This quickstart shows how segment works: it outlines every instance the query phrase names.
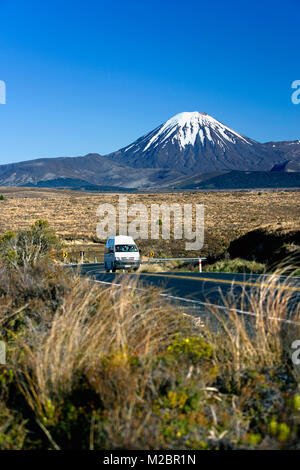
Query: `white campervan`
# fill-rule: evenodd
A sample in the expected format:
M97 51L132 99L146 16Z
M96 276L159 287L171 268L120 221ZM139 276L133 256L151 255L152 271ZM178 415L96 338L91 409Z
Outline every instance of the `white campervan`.
M104 259L104 263L105 271L107 272L111 271L114 272L118 269L126 269L131 268L135 270L139 269L140 263L140 256L139 251L132 237L120 235L118 236L108 238L105 246Z

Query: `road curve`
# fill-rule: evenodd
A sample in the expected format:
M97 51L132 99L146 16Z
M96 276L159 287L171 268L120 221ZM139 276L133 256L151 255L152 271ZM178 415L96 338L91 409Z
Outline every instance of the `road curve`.
M231 299L231 304L237 303L236 308L240 305L241 296L244 292L248 297L250 293L256 295L260 289L270 289L275 292L290 295L289 310L294 310L300 299L300 277L288 278L284 276L279 276L231 273L215 273L168 272L164 273L132 273L134 279L138 276L139 284L146 287L150 284L161 288L171 297L176 297L188 301L193 301L201 303L210 303L221 306L226 305L226 299ZM123 273L105 273L103 264L85 264L80 266L81 273L89 276L98 281L106 283L119 283L124 275Z

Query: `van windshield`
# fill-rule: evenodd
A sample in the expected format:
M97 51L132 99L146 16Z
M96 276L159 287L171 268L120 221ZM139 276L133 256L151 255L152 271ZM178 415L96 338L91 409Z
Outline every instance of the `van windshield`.
M136 245L116 245L115 247L115 251L118 252L138 252L138 249Z

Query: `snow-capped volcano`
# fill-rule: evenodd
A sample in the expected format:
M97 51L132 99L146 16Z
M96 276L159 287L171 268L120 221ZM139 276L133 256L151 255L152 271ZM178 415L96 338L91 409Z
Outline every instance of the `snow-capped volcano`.
M202 145L205 145L205 140L211 141L213 145L218 145L225 149L227 142L236 143L237 138L252 146L252 143L236 132L221 123L206 113L202 113L195 111L197 112L185 112L177 114L160 127L153 137L151 137L144 149L145 152L151 145L155 148L158 144L165 142L170 138L173 144L176 140L182 149L189 145L195 145L196 139L200 139Z
M81 157L41 159L10 164L0 165L0 185L21 186L28 185L46 187L67 187L80 189L123 188L196 188L201 185L205 188L243 188L256 187L258 175L251 175L251 170L267 172L262 176L265 187L298 187L300 170L300 140L294 141L259 143L242 135L205 113L195 112L184 112L176 115L149 133L143 136L130 145L109 155L89 154ZM284 171L286 176L279 175Z
M139 139L132 144L108 156L117 161L135 168L171 168L189 174L196 172L207 172L232 169L237 170L271 170L272 164L267 157L269 153L263 145L238 133L207 114L195 111L196 112L183 112L176 115L149 133Z

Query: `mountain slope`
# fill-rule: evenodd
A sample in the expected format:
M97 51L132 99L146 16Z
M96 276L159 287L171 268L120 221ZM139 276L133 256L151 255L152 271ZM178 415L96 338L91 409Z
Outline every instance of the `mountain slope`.
M262 145L269 151L271 151L278 155L285 158L287 160L300 160L300 140L295 140L297 141L288 141L272 142L268 142Z
M269 142L263 145L274 153L274 156L277 155L278 159L271 170L271 171L290 172L300 172L300 140L296 141Z
M297 162L297 160L287 160L281 163L277 163L271 170L273 172L300 172L300 157Z
M72 157L48 158L32 160L9 164L0 166L0 181L2 185L9 185L12 183L19 185L26 183L31 183L35 184L39 181L44 181L56 178L77 178L86 179L92 182L97 176L98 172L101 174L105 173L108 178L113 177L114 173L118 173L118 170L123 170L123 165L117 163L113 164L104 157L97 154L90 154L83 157Z
M108 155L108 158L135 168L174 168L184 174L203 173L226 170L270 170L276 162L282 159L280 151L274 151L272 147L266 146L241 135L205 113L193 112L185 112L176 115L148 134L140 138L132 144L114 153Z
M208 190L252 189L273 188L300 188L300 172L285 172L281 173L276 171L235 171L228 171L216 174L201 174L180 179L173 183L172 184L171 189L193 190L197 189Z
M4 165L0 165L0 185L5 186L14 186L37 185L42 182L44 187L57 187L60 179L63 186L78 188L82 187L83 181L99 186L127 187L132 188L148 186L153 186L158 181L171 181L179 177L181 173L171 170L147 169L142 172L137 169L133 169L119 163L111 161L106 157L96 154L87 154L89 155L78 157L67 157L44 159L39 159ZM75 181L73 187L71 180Z

